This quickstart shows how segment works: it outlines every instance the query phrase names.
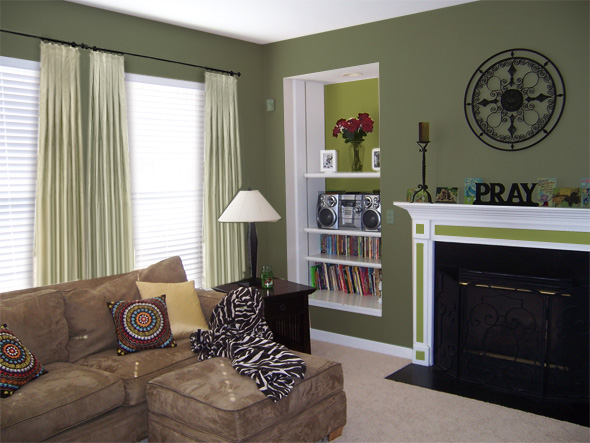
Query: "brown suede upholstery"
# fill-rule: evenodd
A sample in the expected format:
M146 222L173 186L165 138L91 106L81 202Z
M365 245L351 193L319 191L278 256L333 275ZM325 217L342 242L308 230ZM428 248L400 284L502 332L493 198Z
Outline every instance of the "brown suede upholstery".
M185 368L165 374L150 381L147 386L147 396L149 416L149 441L195 440L200 441L257 441L283 439L287 440L297 435L308 433L306 440L317 441L346 423L346 403L343 389L343 375L341 365L313 355L296 353L307 363L305 379L296 381L295 386L288 396L274 403L258 390L255 382L248 382L232 368L231 361L226 358L213 358ZM327 419L304 432L298 429L304 425L309 426L309 419L329 407L332 411ZM276 428L278 423L291 423L281 431ZM305 412L306 421L300 417Z
M201 440L214 440L226 435L236 435L265 440L318 440L345 424L346 416L346 403L342 385L342 372L340 366L318 357L302 355L308 364L307 377L297 385L288 397L274 405L260 393L251 379L238 375L226 359L216 359L199 362L196 354L191 351L189 338L178 340L175 348L153 349L121 356L117 355L117 341L112 317L107 307L107 301L140 299L136 281L179 283L187 280L180 257L173 257L143 269L120 275L65 283L0 294L0 323L6 323L49 372L23 385L11 397L0 399L0 441L122 441L137 442L148 436L148 414L146 398L150 380L170 376L170 382L190 391L193 382L197 399L173 399L175 387L154 385L154 396L163 398L154 402L153 441L186 439L185 434ZM197 290L203 314L208 321L214 307L225 295L213 291ZM231 411L232 404L241 404L239 411ZM201 421L212 423L204 427L194 425ZM221 428L229 427L230 431L215 428L216 420ZM184 404L191 409L180 412ZM235 401L227 401L231 393ZM169 407L170 415L164 412Z
M63 430L77 425L118 407L122 404L124 397L123 383L117 375L65 362L56 362L45 365L48 372L38 380L28 383L7 399L2 399L1 425L2 431L2 441L38 441L52 436Z
M0 302L0 324L6 324L42 364L68 360L68 327L64 315L64 301L61 291L50 290L39 290L29 293L25 293L17 297L2 298Z
M198 362L198 356L190 350L190 339L184 339L177 342L178 346L174 348L153 349L119 356L113 349L106 350L84 358L76 362L78 364L113 373L119 376L123 382L125 393L125 398L123 402L125 406L135 405L145 402L146 398L145 388L148 381L167 372L182 368L191 364Z

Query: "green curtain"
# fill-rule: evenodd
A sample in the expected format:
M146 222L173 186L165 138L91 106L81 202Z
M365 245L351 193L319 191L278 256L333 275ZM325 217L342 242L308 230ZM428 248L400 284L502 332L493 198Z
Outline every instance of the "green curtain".
M237 91L237 77L209 72L205 72L206 99L205 104L205 137L204 194L203 249L204 287L210 287L231 282L244 278L247 265L246 257L245 224L237 223L219 223L218 218L239 191L242 184L241 160L239 134Z
M129 160L124 66L124 59L121 55L92 51L90 55L90 112L87 160L86 187L86 196L88 207L87 221L88 257L88 279L127 272L134 268Z
M39 140L34 238L34 285L39 286L84 278L85 260L83 171L80 92L80 57L78 49L67 46L41 42L41 64L39 126Z

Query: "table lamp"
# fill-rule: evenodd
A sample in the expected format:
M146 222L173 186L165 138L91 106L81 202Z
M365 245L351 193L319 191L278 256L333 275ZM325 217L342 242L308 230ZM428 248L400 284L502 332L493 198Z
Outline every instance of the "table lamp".
M246 191L243 190L239 192L218 219L219 222L245 222L249 223L248 239L250 254L251 277L238 282L242 286L254 286L262 284L260 279L256 277L257 267L257 245L258 243L256 231L255 222L276 222L281 218L259 191L250 189Z

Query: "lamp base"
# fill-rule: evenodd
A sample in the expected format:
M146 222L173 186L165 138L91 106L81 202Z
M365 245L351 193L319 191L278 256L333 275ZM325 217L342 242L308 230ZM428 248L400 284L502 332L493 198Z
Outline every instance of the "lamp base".
M240 286L245 287L251 287L256 286L260 287L262 282L260 278L254 277L250 277L252 278L247 278L239 281L236 283Z

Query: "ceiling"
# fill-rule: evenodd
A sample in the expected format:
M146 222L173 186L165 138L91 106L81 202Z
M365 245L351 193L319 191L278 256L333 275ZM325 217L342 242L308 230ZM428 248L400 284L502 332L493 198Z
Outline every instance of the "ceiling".
M348 27L476 1L477 0L66 0L71 2L171 24L197 30L260 44L265 44Z

